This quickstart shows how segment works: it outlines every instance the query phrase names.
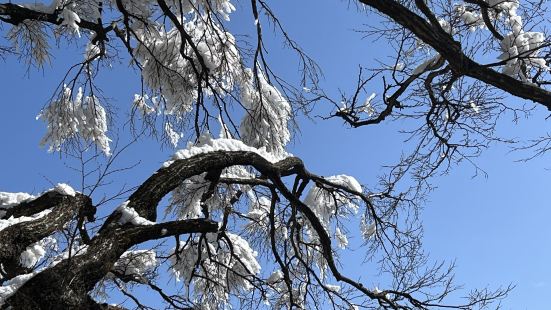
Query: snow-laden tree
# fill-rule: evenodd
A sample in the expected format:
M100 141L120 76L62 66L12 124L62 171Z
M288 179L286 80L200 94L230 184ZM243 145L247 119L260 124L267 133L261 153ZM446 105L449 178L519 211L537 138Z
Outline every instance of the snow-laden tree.
M1 56L10 61L12 54L39 68L49 63L54 44L69 41L82 47L83 61L70 67L50 103L38 113L46 128L41 144L61 154L90 153L107 167L94 182L87 182L77 191L65 183L37 195L0 192L0 309L116 309L124 307L146 308L144 299L132 289L143 286L172 309L272 308L421 309L445 306L467 309L482 307L506 295L508 289L470 291L464 304L446 304L446 297L457 288L452 282L452 270L441 264L431 264L421 249L418 209L433 174L447 171L452 163L477 156L492 141L504 140L493 134L500 115L527 113L533 106L507 104L503 97L514 97L551 109L549 70L550 47L545 32L545 1L505 0L426 1L354 0L355 8L379 23L365 33L385 40L395 51L391 61L370 70L360 69L357 85L335 100L318 85L319 68L289 35L267 1L179 0L57 0L49 2L36 1L0 3L0 17L4 38L0 46ZM362 186L352 175L321 176L307 169L308 164L287 152L297 111L310 112L316 103L334 106L327 118L340 118L353 127L379 124L386 120L405 119L417 125L408 140L415 145L375 186ZM113 152L114 110L129 117L136 144L147 134L176 147L185 136L190 141L137 187L100 202L125 197L97 221L95 193L112 171L108 167L121 153ZM141 91L128 100L130 108L111 109L96 83L105 67L117 65L117 60L129 61L141 79ZM301 82L295 85L281 78L270 63L264 40L267 26L285 41L301 62ZM359 274L344 274L339 262L342 255L358 254L349 250L350 233L356 231L363 239L364 259L380 269L386 287L370 287ZM228 29L235 22L249 25L255 35L243 44ZM127 305L107 305L112 287L130 299ZM234 20L236 6L251 11L250 21ZM543 138L528 146L545 153L550 138ZM167 293L165 285L178 286L179 294ZM172 277L176 282L159 281L159 277ZM159 205L166 196L167 206Z

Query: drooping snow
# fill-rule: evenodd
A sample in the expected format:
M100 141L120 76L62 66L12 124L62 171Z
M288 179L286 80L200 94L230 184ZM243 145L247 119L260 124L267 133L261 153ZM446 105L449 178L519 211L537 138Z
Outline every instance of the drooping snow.
M152 92L152 97L161 96L163 103L157 106L156 110L158 114L170 115L180 118L193 109L193 104L198 98L197 90L199 83L205 83L197 79L196 70L202 71L201 61L209 72L210 85L219 93L226 94L234 89L235 81L242 76L241 58L233 35L226 31L214 21L203 16L196 16L183 22L183 26L197 49L192 48L190 44L182 44L181 32L176 28L166 30L162 28L157 31L142 31L134 55L142 67L142 75L145 86ZM231 12L233 7L228 1L208 1L209 11L215 5L220 13L226 14ZM194 10L194 6L185 0L183 12ZM210 91L203 85L208 95ZM181 45L185 50L181 54Z
M211 182L205 179L206 173L193 176L185 180L176 188L172 192L169 206L165 211L166 214L175 213L178 219L189 219L201 217L202 213L201 199L210 186ZM229 131L220 120L221 124L220 139L214 139L207 133L201 136L197 145L188 144L188 148L177 152L176 158L187 158L205 151L222 150L230 150L239 149L231 146L236 140L229 138ZM219 188L224 187L223 191L216 190L207 200L203 202L211 212L215 210L223 210L229 203L235 192L244 186L238 185L219 185ZM256 178L255 174L249 171L243 166L233 166L223 169L220 178L245 179ZM251 150L243 145L239 146L248 150ZM166 166L173 161L165 163ZM269 154L263 154L269 156ZM218 142L225 141L221 143Z
M167 213L173 212L176 213L178 219L192 219L201 217L202 213L201 204L201 199L203 195L208 189L210 182L204 179L205 173L193 176L183 181L176 189L172 191L172 195L170 201L170 206L166 210ZM212 205L211 200L216 197L212 197L204 203Z
M6 214L6 210L10 209L10 208L19 204L35 198L36 197L27 193L19 192L18 193L0 192L0 218L1 218Z
M470 101L469 104L470 106L477 115L480 111L480 107L477 105L476 104L474 101Z
M248 69L244 72L244 77L241 87L241 99L242 103L247 110L245 115L241 123L241 134L244 142L248 145L258 148L264 147L267 151L276 155L285 154L285 147L290 139L290 133L288 127L288 123L291 117L291 107L288 101L280 92L280 91L268 82L263 72L259 68L255 77L252 70Z
M284 278L284 275L282 271L281 270L277 270L273 272L266 281L268 284L272 284L276 283L280 281Z
M338 285L326 284L323 286L328 290L335 293L339 293L341 289L341 286Z
M228 236L233 246L232 250L234 255L240 258L240 263L235 265L243 265L235 268L240 268L243 267L242 271L246 274L259 274L261 267L256 259L258 253L252 249L247 241L239 236L231 233L227 233ZM245 285L245 289L251 289L250 284L246 283L249 285Z
M360 230L362 237L366 240L367 240L373 237L377 231L377 226L375 222L369 223L368 222L364 215L361 220L360 225Z
M169 206L165 210L166 214L172 213L176 215L178 219L190 219L204 217L203 208L207 208L210 212L217 211L221 211L230 204L231 198L244 186L238 185L234 185L218 184L217 189L204 201L202 201L204 195L209 189L211 182L205 179L206 173L193 176L185 180L177 187L173 190ZM248 172L244 167L238 166L232 166L223 170L220 178L228 178L247 179L255 176Z
M158 264L155 251L151 250L135 250L131 251L128 251L122 254L118 261L114 265L113 269L125 275L143 275L155 269Z
M527 78L526 73L523 68L525 65L528 69L534 67L549 70L546 63L545 59L539 56L540 49L545 43L545 37L543 33L539 32L525 32L518 28L518 32L515 30L504 37L500 44L503 53L498 57L501 60L507 60L506 64L503 68L503 73L516 77L517 76L526 82ZM521 19L516 19L519 24Z
M540 56L540 49L545 45L545 37L544 33L535 31L525 31L522 16L517 13L519 6L519 0L484 0L492 9L488 11L488 16L491 22L502 21L510 30L499 43L502 54L497 59L505 61L505 65L501 68L503 73L519 79L526 82L530 82L528 71L533 68L545 70L549 70L545 59ZM458 17L462 19L464 23L470 27L471 31L478 29L486 28L483 18L481 13L475 12L464 3L456 4L455 11Z
M358 112L364 112L368 114L368 116L372 116L376 111L371 102L375 97L376 95L377 94L373 93L368 97L367 97L364 103L360 108L359 106Z
M332 193L327 189L317 186L313 186L309 191L304 201L305 204L311 208L318 217L323 225L327 228L331 218L339 213L343 215L351 212L356 213L358 209L357 205L353 204L349 198L338 191ZM328 181L336 185L342 186L350 190L361 193L362 189L361 186L355 178L345 175L338 175L325 178Z
M422 63L416 67L412 73L412 75L416 75L421 74L428 68L431 66L432 66L439 62L441 58L440 54L437 54L437 55L430 58L426 60Z
M143 95L135 94L133 104L137 111L138 111L143 115L148 115L152 114L156 112L155 106L158 106L158 99L155 97L150 99L148 95L146 94ZM151 100L154 105L154 106L150 106L147 102L148 102Z
M232 166L227 168L222 171L221 178L243 179L249 179L254 178L257 176L255 174L247 170L246 167L242 166Z
M466 7L464 4L460 4L455 7L455 12L467 26L469 26L470 31L475 31L480 28L481 29L486 28L483 18L481 14L466 9Z
M30 268L36 265L45 255L48 248L54 248L57 243L56 239L52 237L47 237L27 247L25 251L20 255L20 263L22 267Z
M245 230L258 234L259 234L265 238L266 242L269 242L270 238L270 224L269 216L271 201L269 198L263 196L257 197L253 191L248 191L247 195L250 201L250 207L246 216L249 220L245 226ZM288 232L286 224L281 221L277 215L274 219L275 232L276 238L282 240L288 238Z
M220 306L228 302L229 297L227 292L232 292L247 291L252 289L252 284L246 279L257 275L260 271L261 267L256 259L257 253L252 249L247 241L239 236L230 233L226 233L232 245L231 249L226 243L226 239L219 240L217 234L213 233L207 233L206 238L208 250L204 243L201 247L201 254L199 254L197 242L181 242L179 251L177 256L173 255L169 258L172 264L171 268L178 280L182 280L187 285L192 284L194 297L199 300L205 295L215 302L216 306ZM203 267L199 268L195 267L198 262ZM199 275L192 278L193 273Z
M127 223L130 223L134 225L153 225L156 223L151 221L150 221L140 216L137 211L130 207L128 207L129 202L131 201L126 201L120 205L116 210L117 211L121 214L121 218L119 219L119 223L123 225Z
M71 139L79 137L87 141L94 142L100 150L107 155L110 155L110 149L109 142L111 141L107 136L107 117L106 112L95 96L83 96L81 87L73 101L72 88L65 86L63 93L59 99L54 101L37 116L37 119L41 119L47 124L47 131L39 144L44 145L49 144L49 152L59 151L64 143Z
M99 45L97 44L92 44L91 42L87 44L84 56L84 59L87 61L95 59L99 56L100 56L102 51Z
M180 139L182 138L183 134L176 132L172 126L169 122L166 122L164 127L165 133L169 139L169 140L173 147L175 147L177 146Z
M334 232L331 232L331 223L338 217L346 217L357 214L359 207L355 202L353 194L345 194L342 189L337 189L327 185L313 185L303 202L313 211L328 234L335 236L339 247L344 248L348 245L348 238L337 226ZM338 175L325 178L327 181L351 191L361 193L362 190L361 186L355 178L345 175ZM325 259L316 251L310 254L320 270L320 275L323 279L327 267ZM309 222L307 222L306 231L308 238L316 243L319 237Z
M76 13L70 9L69 10L69 6L64 6L59 19L61 20L61 25L67 26L70 29L79 37L81 36L80 33L80 28L78 24L82 21L81 20L77 13Z
M346 234L341 231L339 227L336 227L335 232L335 236L337 240L338 244L338 245L341 249L345 249L348 245L348 240Z

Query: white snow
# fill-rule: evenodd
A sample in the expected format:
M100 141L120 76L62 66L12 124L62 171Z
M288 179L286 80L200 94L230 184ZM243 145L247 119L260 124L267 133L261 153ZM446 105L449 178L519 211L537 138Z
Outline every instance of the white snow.
M57 100L55 100L38 115L36 119L41 119L47 124L47 131L40 143L40 145L50 144L48 152L59 151L64 143L73 138L80 137L85 140L94 142L105 155L110 155L109 139L106 134L107 130L107 115L105 110L101 105L97 97L93 96L84 96L81 87L73 100L72 88L65 86L63 93Z
M398 71L402 71L405 67L405 63L401 62L398 62L393 68L393 70Z
M270 242L270 226L269 215L271 203L270 199L264 196L257 196L251 189L247 193L250 203L249 212L245 215L249 220L245 226L245 230L249 231L255 234L259 234L265 238L266 242ZM276 216L274 225L276 230L275 229L276 238L281 240L289 238L286 223L282 222L280 218Z
M0 192L0 218L1 218L6 214L6 210L23 202L34 199L36 197L27 193L19 192L15 193L5 192Z
M68 6L64 6L63 10L59 19L63 22L60 24L66 26L70 29L79 37L81 36L80 33L80 28L78 25L81 21L80 17L73 11L68 8Z
M311 208L318 217L327 231L331 219L335 216L345 216L357 213L358 207L349 198L337 191L333 193L331 193L324 188L316 186L312 186L303 202ZM354 178L347 175L337 175L324 178L328 181L334 184L345 188L354 192L362 192L361 184Z
M220 94L226 94L233 91L237 80L241 79L243 70L240 53L236 46L236 40L231 34L213 22L209 22L203 18L193 18L182 22L183 26L193 42L196 49L192 49L189 43L185 45L185 50L181 53L182 40L179 30L175 27L168 29L159 26L158 31L141 30L138 44L134 50L134 56L142 66L142 75L144 84L151 92L151 97L159 96L162 100L162 104L155 105L155 110L158 114L171 115L180 119L193 109L193 104L198 98L197 90L199 82L195 73L193 63L197 64L200 56L209 70L209 78L215 91ZM228 1L208 1L208 3L201 3L209 7L209 11L217 11L229 19L228 13L234 10ZM182 12L201 10L189 1L184 1ZM151 5L136 5L134 0L128 7L148 7ZM151 110L142 104L142 112ZM205 89L208 96L214 93L209 90ZM138 11L150 11L149 8L145 8ZM185 58L190 58L195 61L190 62ZM140 106L144 101L137 102ZM135 8L129 8L132 12Z
M346 234L341 231L339 227L336 227L335 232L335 236L337 240L338 244L338 245L341 249L345 249L348 245L348 240Z
M497 58L501 60L507 60L506 64L503 68L503 73L516 77L519 76L522 80L526 81L527 77L522 68L523 64L528 68L535 67L540 68L545 70L549 70L545 60L539 56L540 50L545 43L545 37L543 33L539 32L524 32L520 27L504 37L500 44L503 53ZM515 26L517 23L521 24L520 17L515 20Z
M176 160L185 159L201 154L219 151L242 151L253 152L261 156L270 162L273 163L277 162L291 155L288 153L277 155L272 154L266 151L265 148L257 148L251 147L239 140L226 138L213 139L208 131L199 138L199 142L195 145L189 143L187 148L179 150L174 154L172 159L164 163L163 166L167 167Z
M243 105L247 110L242 120L240 127L241 135L243 140L247 145L258 148L263 147L267 151L276 155L280 155L285 154L285 146L290 140L291 135L287 126L292 114L291 106L287 100L278 89L269 83L264 73L258 68L256 76L251 69L246 69L244 73L244 77L241 83L241 101Z
M150 99L148 95L146 94L143 95L135 94L133 103L137 110L141 112L143 115L147 115L152 114L156 112L155 108L147 104L147 103ZM154 104L158 102L156 97L155 97L150 100L154 102Z
M150 221L140 216L137 211L130 207L128 207L129 202L131 201L126 201L120 205L116 210L121 213L121 218L119 219L119 223L123 225L127 223L130 223L134 225L153 225L156 223L151 221Z
M27 247L25 251L20 255L20 262L22 267L30 268L36 265L45 255L48 248L55 247L57 243L56 239L52 237L47 237Z
M155 251L151 250L135 250L131 251L128 251L122 254L118 261L114 265L113 269L126 275L142 275L155 269L158 264L156 259L156 255Z
M510 30L504 37L500 44L501 54L498 59L507 61L502 68L503 73L519 79L526 82L530 82L528 74L531 68L549 70L545 59L539 56L541 48L545 43L545 35L541 32L528 32L524 31L524 24L521 15L516 14L520 3L518 0L484 0L491 8L489 16L491 22L499 20L503 21ZM458 17L462 19L465 24L469 26L471 31L486 28L482 15L467 8L465 4L462 3L455 6L455 11Z
M327 177L325 179L330 182L334 184L342 186L352 191L358 192L360 193L362 192L362 188L360 184L354 177L346 175L337 175L333 176Z
M55 191L63 195L66 195L74 197L76 195L76 191L70 186L68 184L62 183L58 183L54 188Z
M174 146L172 147L176 147L180 139L182 138L183 134L181 133L176 132L173 128L170 122L166 122L165 125L164 129L166 134L169 139L170 143Z
M210 182L205 180L204 177L206 173L193 176L183 181L177 188L172 191L172 196L170 199L170 206L166 209L166 213L175 212L177 215L178 219L191 219L200 217L202 213L201 204L201 200L202 196L208 189ZM205 203L212 206L211 201L216 199L216 195L214 195Z
M7 219L0 219L0 231L12 225L24 222L35 220L43 217L50 213L53 210L49 209L47 209L35 214L31 216L24 216L16 218L13 217L13 216Z
M282 271L281 270L277 270L273 272L266 281L268 284L272 284L276 283L280 281L284 278L284 275Z
M376 111L372 105L371 102L375 97L376 95L377 94L373 93L368 97L367 96L366 100L363 105L357 110L360 112L364 112L368 114L370 116L372 116Z
M440 54L438 54L435 56L430 58L422 63L416 67L412 73L412 75L418 75L423 73L428 67L432 66L437 63L440 59L441 58Z
M27 274L20 275L11 279L3 284L3 286L0 286L0 306L2 306L8 298L14 294L20 287L37 274L40 271L37 271Z
M217 233L207 233L206 240L207 246L200 247L201 254L198 253L197 240L190 242L181 242L178 255L179 259L174 255L169 256L172 264L171 268L177 279L178 280L183 280L184 284L193 288L192 293L196 299L208 294L209 299L213 299L218 306L225 305L228 301L228 292L248 291L253 288L251 284L248 280L259 273L261 268L256 258L257 254L250 246L246 240L235 234L227 233L226 234L232 244L231 250L225 243L225 239L219 240ZM202 258L200 263L203 268L195 269L195 265L200 256ZM191 277L193 271L199 276ZM227 266L231 271L221 266ZM235 257L239 257L238 261Z
M335 293L339 293L341 289L341 286L337 285L326 284L324 285L326 289L330 291Z
M469 102L470 106L477 115L480 111L480 107L477 105L476 105L474 101L471 101Z
M369 239L373 237L377 231L377 227L375 222L368 224L366 219L364 215L361 220L360 225L360 229L362 236L365 240Z

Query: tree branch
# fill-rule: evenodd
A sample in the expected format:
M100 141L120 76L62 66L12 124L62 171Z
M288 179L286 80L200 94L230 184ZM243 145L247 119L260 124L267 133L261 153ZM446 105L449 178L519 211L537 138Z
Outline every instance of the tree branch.
M13 216L17 217L24 216L29 216L53 207L49 214L35 220L18 223L10 226L0 231L0 262L8 274L3 278L8 279L25 272L20 265L19 261L21 253L29 246L34 243L39 241L57 231L63 228L65 224L78 214L87 213L91 213L94 209L90 198L79 193L74 196L63 195L54 191L49 191L33 201L23 203L8 210L9 214L7 217Z
M369 6L384 14L397 23L408 29L424 42L436 50L440 55L446 59L456 74L460 75L464 75L484 82L518 97L536 102L544 106L551 112L551 92L545 89L532 85L496 71L478 63L471 59L462 52L460 43L456 41L440 27L434 27L422 18L397 1L391 0L359 0L360 2Z

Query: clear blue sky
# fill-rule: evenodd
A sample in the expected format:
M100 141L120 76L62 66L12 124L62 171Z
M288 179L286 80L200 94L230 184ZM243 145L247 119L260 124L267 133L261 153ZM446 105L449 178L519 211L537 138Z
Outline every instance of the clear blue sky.
M423 214L425 229L424 247L433 259L457 262L456 281L468 288L495 287L512 283L518 286L503 303L503 309L545 309L551 285L551 250L549 246L551 235L549 196L550 175L548 157L538 158L526 163L514 162L523 155L509 152L508 147L497 145L483 153L475 162L489 174L487 178L480 176L473 178L474 170L467 162L456 166L449 175L431 180L438 188L431 193ZM0 63L3 110L0 114L0 139L2 147L0 154L0 191L21 191L37 193L59 182L78 184L78 176L65 166L60 154L50 154L37 145L45 130L44 124L35 118L58 84L71 60L81 59L82 51L64 46L61 50L54 49L52 66L47 66L41 71L31 70L27 76L25 66L12 57ZM275 8L289 33L323 68L325 76L322 83L328 93L337 96L339 89L347 90L352 89L356 79L358 65L373 66L375 59L384 59L387 51L384 41L372 42L371 38L361 40L361 34L352 31L371 21L367 16L356 13L341 1L282 1ZM368 128L350 129L337 120L323 121L315 118L315 122L307 121L300 122L300 131L291 146L292 153L303 158L310 170L321 175L349 174L366 184L375 184L381 165L394 163L401 153L403 136L393 133L401 124L394 124ZM125 152L120 167L142 160L140 167L118 176L117 183L135 185L148 176L173 152L169 149L160 150L156 142L146 139ZM139 88L124 62L103 73L101 85L115 108L120 121L125 121L133 95ZM515 124L504 118L498 134L527 140L545 134L549 129L545 112L538 108L530 118ZM288 59L279 42L270 39L268 43L274 48L269 53L274 68L284 76L291 78L296 74L296 64ZM238 30L253 24L252 17L248 16L248 3L237 3L238 12L233 19ZM353 268L362 261L359 256L357 261L350 261L348 268ZM511 99L510 104L519 106L522 102ZM248 20L240 20L244 14ZM129 129L120 127L121 132Z

